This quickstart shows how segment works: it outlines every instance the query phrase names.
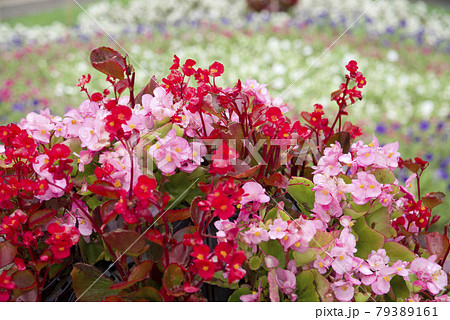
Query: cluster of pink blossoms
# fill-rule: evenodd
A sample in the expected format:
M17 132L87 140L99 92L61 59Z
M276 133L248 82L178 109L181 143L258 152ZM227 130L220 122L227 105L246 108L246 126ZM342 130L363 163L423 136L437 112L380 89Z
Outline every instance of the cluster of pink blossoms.
M379 183L373 173L377 169L387 169L392 171L397 167L400 154L398 152L398 142L388 144L382 147L379 146L378 141L374 135L372 143L365 145L361 140L352 145L349 153L344 154L342 148L338 142L331 147L325 149L324 155L319 161L314 171L315 195L315 205L313 211L318 219L328 224L331 217L340 217L343 211L342 209L344 205L343 201L347 200L346 194L351 194L354 203L361 205L365 205L370 200L378 198L380 202L383 206L388 206L393 202L392 188L392 184L383 184ZM342 175L353 178L351 183L347 184L343 179Z
M178 168L187 173L193 172L201 163L203 161L202 157L206 155L206 148L204 144L200 142L192 142L190 143L182 137L177 136L176 129L171 129L163 139L158 138L158 142L151 146L148 153L155 159L157 165L161 172L168 175L175 173L176 169Z

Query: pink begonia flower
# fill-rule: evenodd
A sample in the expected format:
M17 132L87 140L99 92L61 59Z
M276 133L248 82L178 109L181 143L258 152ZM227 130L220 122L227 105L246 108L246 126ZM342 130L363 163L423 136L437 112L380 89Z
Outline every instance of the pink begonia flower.
M371 283L371 287L374 293L378 295L382 295L387 293L390 289L390 280L392 279L392 275L395 275L395 269L391 267L385 267L378 272L377 275L376 280Z
M98 103L88 100L84 100L78 108L78 110L80 114L83 118L87 118L90 117L95 118L97 114L100 109Z
M268 232L264 229L259 227L253 226L248 230L244 233L246 241L249 244L259 244L260 242L267 241L269 240L269 236Z
M401 276L406 280L404 281L409 281L409 269L406 269L408 262L398 260L391 266L395 269L395 273L400 276Z
M432 294L436 295L448 285L447 275L440 265L435 263L436 257L434 254L427 259L419 257L412 261L410 268L410 272L416 275L418 280L413 284L422 286L423 289L427 288Z
M239 230L234 222L232 222L228 220L219 220L215 222L214 221L214 225L218 231L216 235L219 239L219 241L233 241L237 234Z
M317 166L313 167L314 171L313 174L321 173L327 177L332 177L338 175L342 172L341 166L339 159L342 155L342 149L338 141L330 147L327 147L324 151L324 156L320 158L319 162L318 162Z
M392 186L386 185L385 184L382 188L382 192L378 198L380 203L385 207L389 207L387 208L391 211L392 210L392 206L391 205L394 200L394 194L391 194L392 190Z
M181 101L175 104L173 100L174 97L172 93L167 93L165 89L161 87L156 87L153 93L153 96L149 94L144 94L142 97L142 105L147 112L150 112L151 115L155 117L156 120L161 121L166 118L171 117L175 114L176 110L182 106L182 102Z
M331 266L338 274L342 275L349 272L353 269L353 254L346 249L345 248L334 246L330 252L331 257L334 258L332 262Z
M266 87L268 85L266 84L259 84L256 80L251 79L247 80L246 80L242 87L245 93L255 96L259 101L260 102L270 106L272 98L271 97Z
M444 294L440 296L435 296L435 297L434 301L437 302L450 302L450 296L446 294Z
M315 213L315 218L319 219L325 223L328 223L331 219L331 217L340 217L342 214L343 210L340 204L335 200L334 200L328 205L320 205L319 203L315 202L314 207L312 211Z
M252 292L252 294L244 295L240 296L240 300L243 302L254 302L259 301L262 290L262 289L261 285L262 281L259 282L258 290L257 292L255 291Z
M417 174L412 174L405 182L405 188L411 193L412 193L416 185L416 182Z
M284 221L281 219L275 219L273 222L273 224L269 226L269 235L270 239L282 239L286 234L286 230L288 225L286 221Z
M353 226L354 225L354 221L350 216L344 215L346 216L341 216L339 220L342 227L343 226L344 228L348 228Z
M371 255L370 253L367 259L367 262L372 269L372 270L377 271L378 271L384 268L389 261L389 257L386 254L386 253L385 249L379 249L375 252L373 249Z
M243 191L244 189L244 193L239 204L244 205L250 202L252 202L265 203L270 201L270 197L265 193L265 189L258 183L253 181L252 181L245 183L242 187Z
M326 255L324 260L321 256L317 256L316 260L314 262L313 267L317 269L319 273L324 274L328 271L328 269L331 265L332 261L330 257L327 255Z
M89 221L81 217L78 217L68 212L65 216L65 220L67 224L72 226L73 227L77 227L81 235L85 237L86 240L92 233L93 228ZM78 223L78 228L77 226Z
M134 130L135 130L139 131L140 135L142 135L148 133L148 128L144 120L137 114L136 113L135 109L132 109L132 115L130 120L129 120L124 124L122 124L122 129L126 132L130 132Z
M356 246L356 240L355 236L351 233L349 228L344 228L341 232L339 237L336 241L336 246L342 247L343 248L350 253L353 253L357 251Z
M74 138L78 138L79 134L79 131L84 120L84 119L81 115L78 110L74 109L70 109L64 116L64 118L62 122L64 126L63 133L63 137L67 139Z
M50 142L50 138L51 134L55 127L55 122L52 120L47 108L47 112L43 111L39 114L32 112L27 114L26 118L21 120L19 126L22 129L27 131L35 140L44 144L48 144Z
M48 189L46 191L43 195L39 195L35 196L40 200L48 200L54 198L58 198L63 196L65 192L65 188L67 187L67 183L66 179L55 180L53 174L49 172L48 168L42 170L42 166L47 163L48 163L49 159L47 155L40 155L36 157L36 163L33 163L33 169L42 179L46 179L49 183Z
M365 168L369 166L374 164L377 157L376 151L371 147L363 147L359 149L358 148L356 155L356 161L359 166Z
M182 164L180 168L183 171L189 173L193 172L204 160L203 158L206 154L207 153L207 149L205 145L201 142L191 142L190 145L190 149L193 152L189 154L188 160L183 163Z
M372 275L373 273L373 272L370 268L369 264L364 260L360 258L356 257L353 257L353 265L354 271L360 272L362 274L367 276L368 275Z
M93 159L93 154L91 151L87 150L83 150L78 154L74 152L74 155L78 156L80 158L77 160L78 164L78 169L80 172L84 172L84 166L90 163Z
M181 167L184 162L189 160L190 157L192 157L192 150L188 142L183 138L176 135L176 129L171 129L167 134L164 139L159 139L159 141L150 147L149 151L149 155L154 158L158 167L163 174L170 175L174 173L176 169Z
M278 267L279 263L279 260L274 257L270 255L266 255L268 256L265 256L264 261L267 268L274 268Z
M294 273L288 270L280 269L282 268L277 268L275 271L276 277L276 281L280 290L284 294L291 295L289 294L293 293L296 287L296 277Z
M331 284L331 287L333 291L335 296L339 301L344 302L350 301L353 299L354 295L354 289L353 285L349 282L341 280L338 280Z
M390 143L383 146L381 152L384 156L385 164L389 169L393 170L398 167L398 163L400 155L398 151L399 147L399 143L397 142L393 142L395 143Z
M81 141L82 142L81 147L86 147L92 151L99 151L105 147L110 145L110 137L109 133L105 129L105 124L103 120L109 113L108 111L104 110L99 110L96 115L96 118L88 118L84 120L79 130L78 134Z
M376 179L374 175L366 172L357 172L357 180L352 180L354 187L354 189L352 193L354 202L359 205L362 205L366 203L371 199L376 198L381 194L381 185Z
M422 300L420 295L418 294L413 295L415 296L410 296L407 300L407 302L420 302Z
M127 190L130 188L131 172L131 161L130 156L127 150L120 144L115 151L106 151L101 154L98 161L102 164L108 164L112 166L114 170L107 178L104 178L109 182L113 184L118 188L121 188ZM139 177L142 173L135 151L133 154L133 170L134 168L133 177ZM133 186L137 185L137 179L133 179Z

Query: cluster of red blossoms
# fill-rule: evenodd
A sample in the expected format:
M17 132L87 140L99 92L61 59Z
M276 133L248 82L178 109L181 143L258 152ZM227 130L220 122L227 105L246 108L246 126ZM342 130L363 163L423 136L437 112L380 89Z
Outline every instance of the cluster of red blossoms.
M311 135L311 131L306 127L301 125L300 121L296 121L295 123L291 125L278 107L271 107L265 112L265 116L269 124L264 125L262 128L263 133L272 139L291 139L293 133L297 133L301 137L304 139L308 139Z
M409 226L413 223L420 229L427 228L429 223L429 218L431 217L431 213L428 207L427 207L422 204L422 199L416 202L411 195L407 194L405 197L407 200L403 206L403 210L406 211L404 215L398 218L393 222L393 226L398 229L400 229L400 226L403 226L405 230L409 230Z
M214 209L213 213L215 217L218 217L223 220L228 219L236 213L236 206L239 206L239 203L244 192L242 188L238 188L238 186L234 183L232 178L229 178L226 182L218 183L214 189L209 189L213 186L208 186L207 190L203 189L207 195L207 199L203 201L199 202L199 207L204 211L208 211Z
M106 122L105 129L109 134L110 132L110 137L111 141L116 138L122 138L124 135L124 131L122 127L123 123L124 124L132 118L132 112L130 108L126 106L121 105L117 105L116 99L112 99L105 104L105 108L111 112L111 114L107 116L104 121Z
M50 249L53 254L53 257L58 260L67 258L70 254L70 248L79 242L80 235L79 230L75 227L67 225L60 225L57 223L52 223L48 226L47 230L50 234L49 238L44 242L49 245L50 245Z
M0 275L0 302L5 302L9 301L10 297L10 291L11 291L16 287L14 282L12 281L11 280L11 276L8 275L6 270L4 270Z
M173 93L175 102L183 99L188 102L187 108L190 112L194 113L201 109L204 98L217 87L211 84L210 77L215 78L221 76L224 71L224 67L220 62L215 62L207 69L199 68L195 70L194 65L197 63L191 59L187 59L181 67L181 71L179 71L180 67L180 60L175 54L173 64L170 68L171 72L167 77L162 79L163 85L167 91ZM197 88L189 87L188 83L184 83L185 77L191 77L193 75L197 83ZM176 123L178 119L176 114L173 119Z
M246 259L246 257L243 251L236 251L237 245L233 245L227 242L221 242L214 248L214 252L212 253L208 245L204 244L201 238L198 234L190 234L184 236L183 244L193 247L191 254L190 254L194 259L191 265L191 270L193 274L198 274L203 280L207 281L211 280L215 272L223 270L224 277L228 279L228 283L230 284L237 280L242 279L246 273L242 266Z
M166 206L170 198L168 195L165 195L155 190L157 186L156 180L142 174L138 179L137 184L134 186L132 195L130 197L130 193L123 189L119 191L115 190L118 200L114 207L114 210L109 213L107 217L103 217L103 223L106 224L120 214L126 223L131 224L137 223L141 218L145 221L149 222L153 222L154 218L160 211L160 210ZM113 188L112 184L110 187Z
M356 61L352 60L345 66L349 73L346 77L347 80L346 83L342 83L339 90L333 92L332 96L332 100L336 101L340 108L342 109L347 106L347 100L348 98L351 102L352 105L357 99L362 100L362 93L359 89L363 88L367 83L365 78L362 73L358 71L358 66ZM356 85L349 89L349 84L350 80L354 81Z

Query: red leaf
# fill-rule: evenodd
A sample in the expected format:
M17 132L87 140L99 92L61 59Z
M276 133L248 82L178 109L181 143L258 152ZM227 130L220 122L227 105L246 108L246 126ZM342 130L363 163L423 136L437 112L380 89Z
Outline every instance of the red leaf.
M142 104L142 97L144 94L148 94L153 95L153 92L155 88L159 86L159 85L155 76L152 76L151 80L149 82L139 93L135 98L136 104Z
M103 203L100 209L100 213L102 220L103 224L102 229L103 229L105 225L116 218L118 214L118 212L114 210L114 206L118 202L114 200L110 200L104 203Z
M94 193L103 197L105 197L113 199L119 199L120 197L120 190L110 183L106 181L95 181L92 186L88 186L88 190Z
M0 268L2 268L7 265L14 261L14 259L16 256L17 252L17 248L8 242L1 242L0 245Z
M148 240L161 246L162 248L164 245L164 238L158 230L154 229L149 229L145 234L145 236Z
M281 189L285 189L288 187L289 183L288 179L283 175L282 175L279 173L274 173L268 179L264 177L264 181L266 185L273 186Z
M138 233L134 231L130 230L117 229L104 235L104 240L109 244L115 249L130 256L138 256L143 253L149 249L149 245L146 244L145 238Z
M110 287L111 291L116 289L121 290L128 288L132 286L136 283L145 279L148 278L149 273L153 265L153 261L144 261L141 263L132 270L128 280L120 283L115 284Z
M229 173L229 176L231 176L238 179L242 179L251 177L256 174L256 173L259 169L262 166L258 165L251 167L243 161L238 159L236 160L236 164L234 167L235 171Z
M17 289L25 291L27 291L31 289L36 286L37 283L33 274L30 270L25 270L23 271L18 271L13 274L11 279L15 284Z
M42 226L49 222L57 213L57 211L56 210L48 209L44 209L37 211L32 214L31 215L28 220L28 227L33 228L37 226Z
M169 222L174 222L184 220L190 218L191 216L190 208L183 208L185 209L174 210L170 210L165 213L163 217Z
M449 240L447 236L436 232L435 232L428 234L426 237L427 248L431 255L435 255L437 256L437 260L440 260L444 258L446 252L449 245Z
M101 72L105 74L121 80L124 79L124 72L126 69L124 58L120 53L110 48L106 47L100 47L95 49L91 52L90 57L91 65L96 69Z
M430 192L432 193L428 193L421 199L423 200L423 204L430 209L430 210L439 205L443 203L445 199L445 194L441 192Z
M205 212L199 209L197 203L202 200L202 197L198 196L199 197L194 198L191 204L190 211L191 218L195 225L199 226L202 221L205 214Z

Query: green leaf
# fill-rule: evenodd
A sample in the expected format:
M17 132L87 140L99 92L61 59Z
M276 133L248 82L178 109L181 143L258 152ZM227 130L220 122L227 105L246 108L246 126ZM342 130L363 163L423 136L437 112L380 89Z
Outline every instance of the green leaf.
M228 279L225 279L223 275L223 271L218 271L216 272L215 272L213 277L211 280L207 281L204 282L206 283L218 286L218 287L232 289L234 290L239 288L239 284L236 282L234 282L230 284L228 283Z
M391 236L390 230L391 224L391 220L388 208L382 206L381 208L373 212L368 213L366 216L366 220L369 227L379 232L385 236L385 237L390 238Z
M180 286L184 280L184 273L180 266L177 264L169 264L166 269L162 280L163 282L164 287L169 290L173 289Z
M295 200L300 206L303 206L310 210L313 209L315 200L315 193L311 190L314 186L313 182L303 177L294 177L289 180L289 185L287 191Z
M324 250L328 250L329 246L332 244L333 240L339 236L340 231L329 232L318 230L313 238L310 242L308 251L304 253L300 253L296 251L293 251L293 256L296 261L297 267L305 265L315 260L318 255L324 256L325 252Z
M389 169L385 168L386 169L376 169L373 173L379 183L384 184L391 184L395 182L396 178L393 172Z
M260 268L262 261L260 257L256 256L252 256L249 262L250 269L254 270L258 270Z
M319 296L316 289L314 282L314 273L310 270L306 270L299 273L296 277L297 287L296 292L298 296L298 301L305 302L319 302Z
M203 194L198 187L198 183L202 179L196 179L192 180L189 175L183 172L168 177L169 182L164 185L163 191L167 191L173 198L170 202L169 208L174 208L184 200L191 203L194 198L198 196L202 196ZM196 183L192 182L196 181Z
M383 247L386 251L387 256L389 256L391 264L398 260L400 260L410 262L411 262L418 257L413 252L405 246L401 244L394 242L386 242Z
M86 203L88 206L92 211L97 208L102 206L105 203L110 201L106 201L107 199L100 200L96 195L93 195L86 200ZM116 202L115 200L109 200L111 201Z
M355 255L363 259L367 259L368 255L374 250L376 251L382 247L385 241L385 237L380 233L372 229L368 226L365 218L364 217L357 220L353 228L358 237L356 247L357 251Z
M152 287L143 287L136 292L134 296L134 300L137 301L162 302L163 302L163 298L158 290Z
M343 210L343 214L346 215L350 216L353 219L358 219L363 216L368 212L366 211L358 212L350 208L344 208Z
M104 233L103 239L113 248L127 255L132 256L139 256L150 248L148 244L147 246L145 237L134 231L130 230L117 229L113 231L105 234Z
M268 240L270 241L260 243L260 248L264 251L265 255L270 255L274 257L278 260L280 264L279 265L280 268L285 269L286 264L286 260L284 251L282 245L276 240Z
M228 302L242 302L240 299L241 296L244 295L252 294L252 292L250 289L243 287L245 288L240 288L233 292L229 298L228 297Z
M319 294L321 301L326 301L328 300L326 296L330 289L330 284L328 280L315 269L311 269L312 274L313 272L314 280L317 292Z
M405 280L401 277L397 275L396 275L391 279L390 284L394 292L396 298L409 298L411 293L406 284Z
M366 293L361 293L359 292L355 294L355 301L358 302L365 302L370 298L370 294Z
M114 284L112 280L104 276L100 270L90 265L82 263L76 263L71 273L73 284L73 288L78 299L85 302L91 302L100 301L109 296L118 294L120 290L109 290L110 286Z

